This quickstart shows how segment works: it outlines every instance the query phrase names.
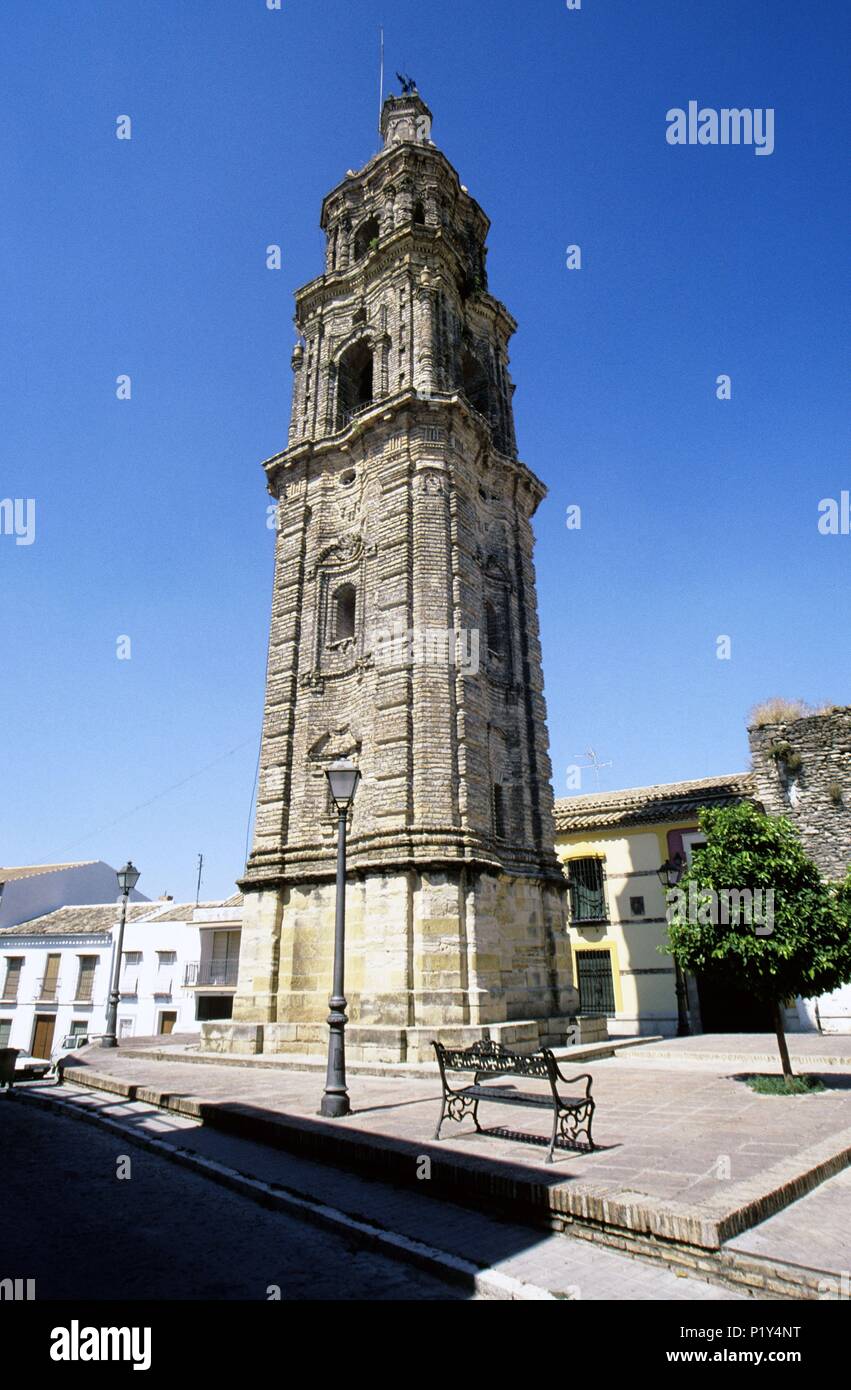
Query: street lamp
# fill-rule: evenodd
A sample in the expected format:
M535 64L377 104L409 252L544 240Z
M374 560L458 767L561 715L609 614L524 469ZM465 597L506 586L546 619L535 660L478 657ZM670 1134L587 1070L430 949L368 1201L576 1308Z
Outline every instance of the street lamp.
M329 1046L326 1083L319 1114L337 1119L350 1113L350 1103L346 1086L345 1053L346 1000L344 994L346 852L347 817L360 777L359 769L348 759L340 759L328 766L326 772L330 793L338 814L335 935L332 992L329 1002Z
M668 860L656 871L663 887L668 890L676 887L686 867L686 860L681 853L677 852L672 860Z
M124 932L129 894L135 887L141 874L129 860L117 874L118 885L121 891L121 915L116 953L114 962L112 986L107 1006L105 1032L100 1041L101 1048L114 1048L118 1046L117 1035L117 1015L119 999L120 974L122 961Z
M688 1016L686 983L679 962L674 958L675 984L678 1018L677 1037L689 1036L691 1031ZM665 861L656 872L664 889L669 891L677 886L686 868L686 858L678 851L673 858Z

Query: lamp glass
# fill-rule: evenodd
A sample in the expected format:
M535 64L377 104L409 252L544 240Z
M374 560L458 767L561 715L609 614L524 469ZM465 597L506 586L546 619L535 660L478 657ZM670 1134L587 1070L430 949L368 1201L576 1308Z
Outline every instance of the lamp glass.
M360 770L348 759L341 759L327 766L326 771L332 797L337 807L345 807L353 799L360 776Z
M657 871L657 874L663 887L667 889L673 886L673 882L674 868L670 860L666 860Z
M686 861L678 851L673 860L669 859L656 871L663 887L670 889L677 885L686 867Z
M129 859L127 863L123 868L117 872L118 883L122 893L128 893L134 889L140 877L140 872L135 867Z

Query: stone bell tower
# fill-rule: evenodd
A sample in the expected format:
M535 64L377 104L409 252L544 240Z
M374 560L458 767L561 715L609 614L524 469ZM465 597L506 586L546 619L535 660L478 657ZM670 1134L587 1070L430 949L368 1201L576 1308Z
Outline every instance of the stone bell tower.
M553 850L552 802L530 520L546 489L517 457L507 350L516 322L488 289L485 242L490 222L431 139L431 112L415 91L386 100L382 115L383 150L326 196L320 220L326 239L324 272L297 292L292 408L287 447L264 464L277 512L277 548L255 838L242 883L245 899L239 980L232 1023L204 1025L206 1048L319 1054L325 1050L333 949L335 820L323 769L342 755L357 761L363 776L350 817L346 979L349 1057L391 1061L431 1058L431 1038L463 1044L484 1036L526 1048L561 1040L577 1005L565 928L565 882Z

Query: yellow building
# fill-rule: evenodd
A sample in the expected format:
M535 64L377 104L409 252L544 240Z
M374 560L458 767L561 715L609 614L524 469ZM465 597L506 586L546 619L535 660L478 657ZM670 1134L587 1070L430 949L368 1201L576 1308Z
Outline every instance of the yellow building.
M556 851L563 862L570 886L569 936L582 1016L606 1017L610 1036L726 1030L735 1015L743 1027L742 1002L726 992L724 998L691 977L678 981L673 959L658 951L667 938L665 887L659 870L681 857L688 861L695 845L703 842L697 825L700 808L724 806L757 796L751 774L735 775L566 798L555 801Z

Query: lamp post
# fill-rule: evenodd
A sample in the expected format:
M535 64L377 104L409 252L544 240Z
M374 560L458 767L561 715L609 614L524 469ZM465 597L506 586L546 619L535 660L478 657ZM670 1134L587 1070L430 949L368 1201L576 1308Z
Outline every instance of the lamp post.
M117 1016L119 997L120 976L128 899L140 876L139 872L129 859L127 864L117 872L117 879L122 896L121 900L122 906L116 953L114 962L112 986L108 999L105 1032L101 1039L100 1046L106 1048L114 1048L118 1046L117 1035Z
M329 1046L326 1083L319 1114L337 1119L351 1112L346 1084L345 1053L346 1000L344 993L345 936L346 844L347 817L360 777L359 769L348 759L340 759L329 766L326 771L331 796L338 813L335 934L332 993L329 1002Z
M675 984L678 1018L677 1037L689 1036L691 1032L688 1014L686 983L679 962L675 959ZM657 871L662 887L667 891L676 887L679 882L686 867L686 858L678 851L672 859L667 859Z

